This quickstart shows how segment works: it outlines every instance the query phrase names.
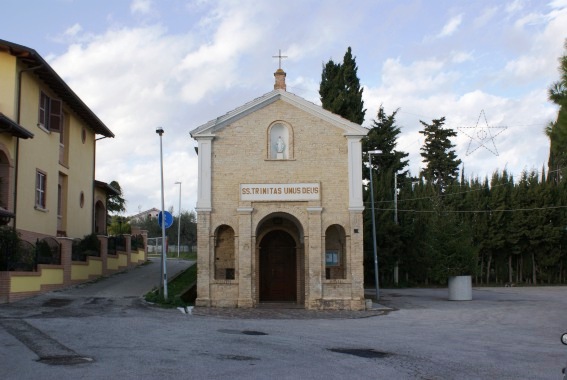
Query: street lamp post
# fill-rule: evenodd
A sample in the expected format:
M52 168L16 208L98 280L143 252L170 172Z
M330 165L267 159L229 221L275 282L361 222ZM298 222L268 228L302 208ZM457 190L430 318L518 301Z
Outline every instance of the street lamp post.
M161 225L162 233L162 270L161 270L163 285L163 296L166 301L168 297L167 282L167 265L165 227L165 213L164 190L163 165L162 136L164 132L163 128L159 127L156 129L156 133L160 136L160 160L161 182L161 209L162 221Z
M380 150L373 150L367 152L368 154L370 178L371 207L372 232L373 240L373 248L374 270L375 283L376 301L380 300L379 299L379 286L378 263L377 253L376 232L374 206L373 180L373 175L372 162L371 158L373 154L380 154L383 152Z
M179 184L179 201L178 220L178 259L180 256L180 237L181 217L181 188L182 182L180 181L176 182L175 183L175 184Z

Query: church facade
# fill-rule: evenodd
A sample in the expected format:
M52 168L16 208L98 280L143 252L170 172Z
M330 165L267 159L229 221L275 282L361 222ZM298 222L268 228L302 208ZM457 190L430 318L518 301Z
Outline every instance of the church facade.
M279 68L275 74L274 90L191 131L191 136L198 142L198 198L196 208L197 216L198 254L197 307L254 307L264 303L288 303L309 309L337 309L364 310L363 267L363 230L362 163L361 140L368 130L285 90L285 72Z

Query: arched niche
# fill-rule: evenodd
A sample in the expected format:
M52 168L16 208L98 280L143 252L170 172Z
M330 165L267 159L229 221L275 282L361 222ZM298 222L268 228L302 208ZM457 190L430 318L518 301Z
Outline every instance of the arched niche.
M341 225L333 224L326 229L325 236L325 275L326 279L345 279L347 271L346 268L346 235L345 230Z
M267 135L268 155L268 159L273 160L288 160L293 159L293 130L288 124L282 121L276 121L269 126Z
M214 246L215 270L215 280L234 280L236 275L235 266L235 234L233 228L227 225L220 225L215 232Z

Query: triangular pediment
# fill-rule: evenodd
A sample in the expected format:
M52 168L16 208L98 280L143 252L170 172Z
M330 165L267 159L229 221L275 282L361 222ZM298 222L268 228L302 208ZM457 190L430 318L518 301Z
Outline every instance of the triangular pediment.
M279 100L283 101L327 122L343 130L345 135L366 136L369 130L361 126L331 112L326 110L321 107L298 96L284 90L277 89L270 92L243 105L192 130L190 134L193 138L197 138L201 136L209 136L242 118L251 114Z

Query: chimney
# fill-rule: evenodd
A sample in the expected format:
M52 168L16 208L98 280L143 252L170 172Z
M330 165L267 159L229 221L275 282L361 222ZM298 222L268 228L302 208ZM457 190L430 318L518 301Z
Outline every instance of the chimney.
M286 74L280 67L274 74L275 79L274 90L279 89L286 91L286 85L285 80Z

